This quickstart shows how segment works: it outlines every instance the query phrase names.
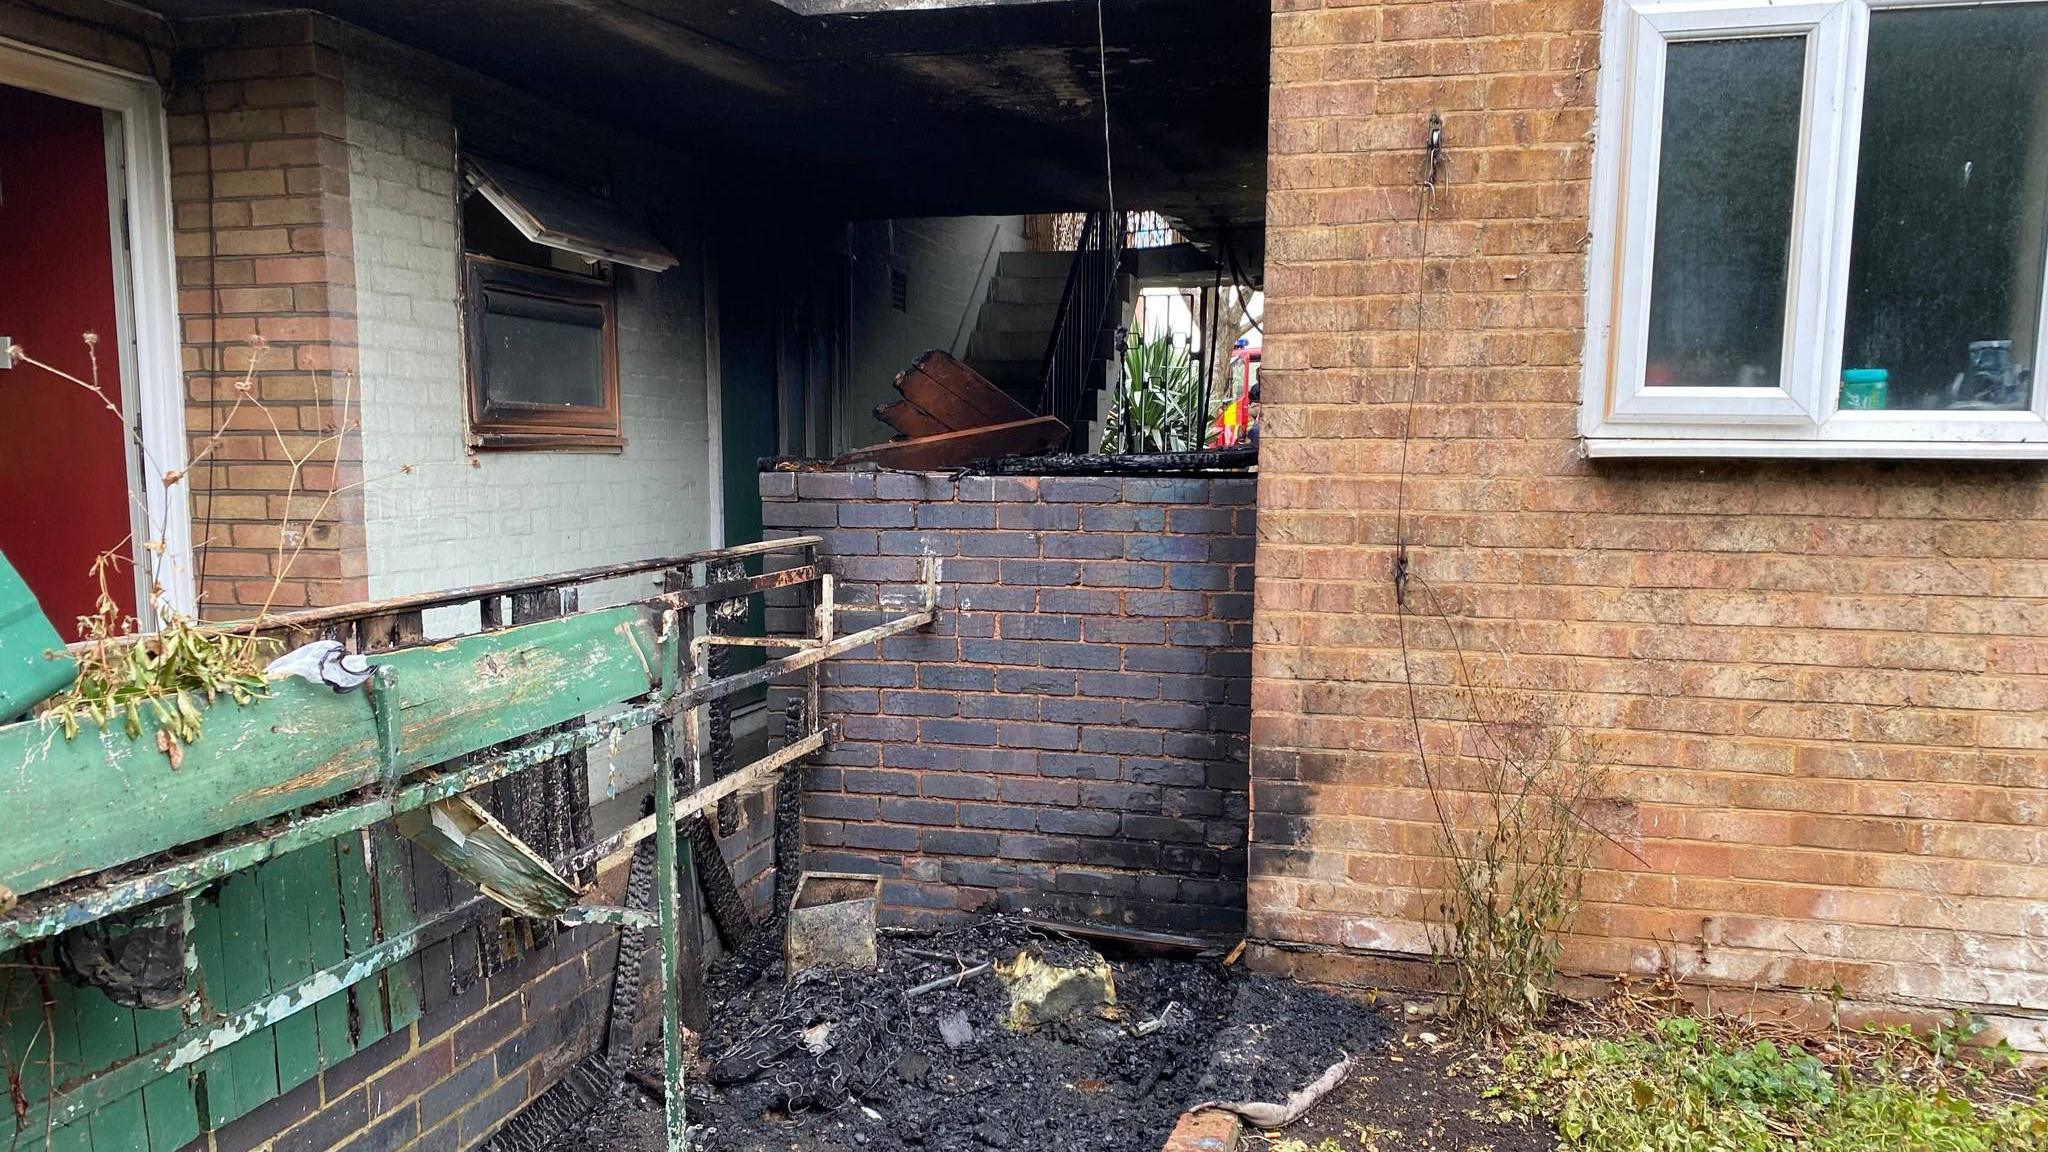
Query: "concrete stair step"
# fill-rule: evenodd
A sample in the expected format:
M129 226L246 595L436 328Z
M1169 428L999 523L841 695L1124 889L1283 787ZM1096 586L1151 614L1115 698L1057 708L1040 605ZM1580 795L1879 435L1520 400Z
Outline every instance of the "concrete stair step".
M998 332L1035 332L1042 335L1050 333L1058 316L1058 302L1018 302L996 299L983 305L977 324L977 331Z
M986 331L977 329L970 337L967 359L971 364L984 360L1042 362L1047 344L1047 332Z
M1028 361L976 359L970 356L968 360L969 365L992 382L1005 389L1028 388L1035 392L1041 383L1042 362L1036 359Z
M999 276L990 281L990 300L994 302L1052 306L1056 308L1063 297L1066 283L1065 278L1049 279Z

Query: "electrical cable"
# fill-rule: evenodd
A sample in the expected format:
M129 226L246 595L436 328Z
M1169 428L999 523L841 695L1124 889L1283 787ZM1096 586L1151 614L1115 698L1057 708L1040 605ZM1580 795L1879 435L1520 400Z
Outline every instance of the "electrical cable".
M1408 604L1409 560L1406 527L1406 503L1410 446L1413 436L1413 414L1416 395L1422 383L1428 258L1428 236L1435 192L1443 164L1441 116L1432 111L1428 124L1423 175L1419 188L1417 268L1416 276L1414 342L1411 377L1405 398L1398 471L1393 582L1396 600L1397 630L1408 717L1420 769L1440 827L1449 835L1452 825L1431 772L1419 719L1408 635Z
M1096 0L1096 21L1098 37L1098 71L1101 94L1105 167L1105 178L1109 218L1114 221L1116 216L1116 201L1114 188L1113 155L1111 140L1111 121L1107 77L1106 36L1104 28L1104 0Z

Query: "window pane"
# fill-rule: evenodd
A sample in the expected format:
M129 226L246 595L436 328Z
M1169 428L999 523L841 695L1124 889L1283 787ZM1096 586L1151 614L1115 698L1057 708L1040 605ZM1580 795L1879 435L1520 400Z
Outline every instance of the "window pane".
M1877 11L1871 23L1845 334L1843 406L1954 410L2015 409L2028 403L2042 290L2044 202L2048 202L2048 5L2025 5Z
M1805 37L1783 36L1732 40L1676 42L1668 46L1656 212L1646 376L1646 385L1775 387L1779 384L1805 61Z
M604 403L603 312L598 306L542 299L493 289L486 292L482 317L483 381L488 402L495 405L603 407Z

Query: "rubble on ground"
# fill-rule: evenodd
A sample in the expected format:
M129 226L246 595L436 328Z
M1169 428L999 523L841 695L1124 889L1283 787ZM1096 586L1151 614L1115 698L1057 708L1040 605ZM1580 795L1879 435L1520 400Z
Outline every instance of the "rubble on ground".
M1008 1149L1155 1152L1181 1110L1209 1100L1285 1102L1346 1057L1387 1043L1388 1027L1368 1008L1333 994L1207 959L1102 956L1088 945L995 916L952 931L883 937L875 971L810 970L785 982L780 959L744 956L712 980L713 1015L688 1095L692 1121L705 1152L800 1148L834 1152L965 1152ZM1021 1031L1008 1026L1020 1006L997 971L1031 978Z

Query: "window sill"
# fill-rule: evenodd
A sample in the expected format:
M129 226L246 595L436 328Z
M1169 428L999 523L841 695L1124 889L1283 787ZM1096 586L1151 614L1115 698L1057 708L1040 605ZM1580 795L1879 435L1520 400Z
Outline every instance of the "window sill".
M1606 437L1581 437L1581 452L1589 458L1748 459L1981 460L2048 460L2048 442L2005 442L1872 441L1807 439L1662 439Z
M549 450L620 454L626 443L625 437L612 435L570 435L551 433L472 432L467 436L468 446L475 451L528 451Z

